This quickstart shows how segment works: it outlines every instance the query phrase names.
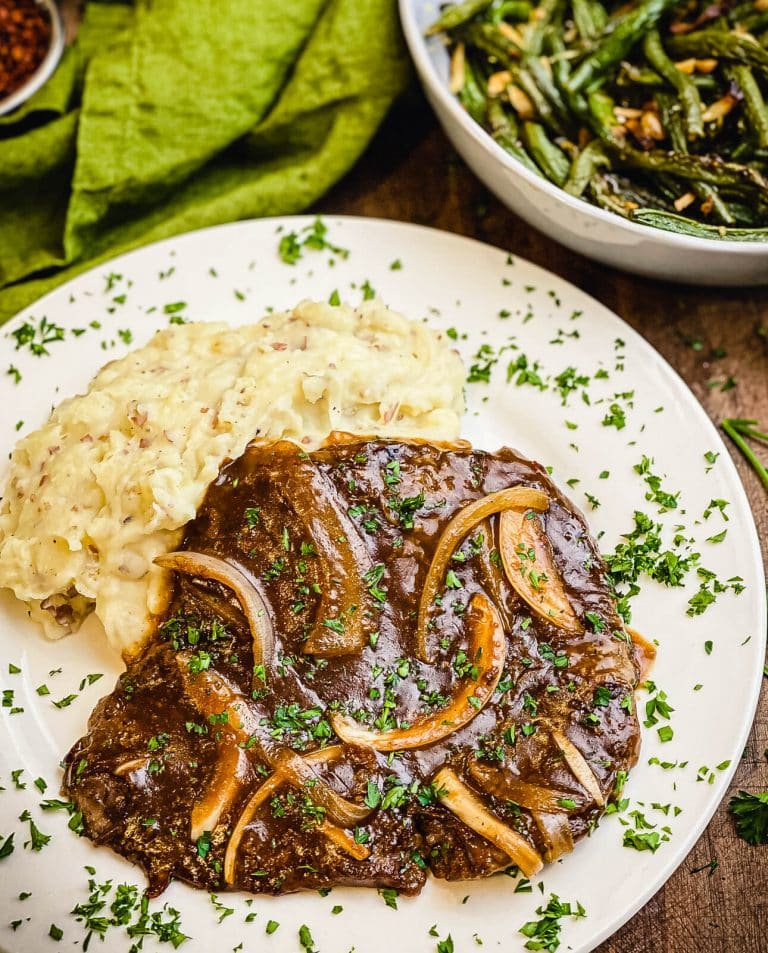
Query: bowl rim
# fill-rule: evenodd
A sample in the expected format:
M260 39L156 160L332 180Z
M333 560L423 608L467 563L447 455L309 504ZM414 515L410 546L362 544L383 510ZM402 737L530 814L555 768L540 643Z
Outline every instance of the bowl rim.
M758 258L768 253L768 241L743 242L702 238L683 235L628 220L570 195L554 184L529 171L525 166L503 149L461 106L458 100L448 89L438 74L431 57L427 42L416 20L415 10L418 0L398 0L400 17L406 42L420 77L463 130L487 153L513 174L518 175L531 186L558 200L576 212L621 229L643 240L656 238L663 244L692 251L729 253L743 257Z
M58 6L53 0L36 0L37 5L41 7L48 13L51 23L51 37L47 52L35 71L31 74L24 83L8 96L0 99L0 115L6 114L18 107L39 90L50 77L58 64L64 49L65 41L63 24Z

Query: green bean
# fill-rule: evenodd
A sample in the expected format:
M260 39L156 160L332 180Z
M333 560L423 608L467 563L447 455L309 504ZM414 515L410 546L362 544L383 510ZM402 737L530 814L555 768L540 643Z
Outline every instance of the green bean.
M728 18L732 21L738 21L744 16L748 15L754 12L755 8L754 0L744 0L744 2L738 3L732 6L728 11Z
M768 148L768 109L757 82L750 67L742 64L729 64L725 69L725 75L736 83L743 95L743 108L754 132L757 143L760 148Z
M615 101L607 94L601 91L594 91L589 93L587 97L589 120L593 132L604 141L613 142L614 138L612 130L617 122L615 111Z
M653 27L645 36L643 50L651 66L677 91L685 111L685 124L689 138L698 138L704 135L701 100L697 89L689 76L679 70L666 54L657 28Z
M672 36L667 43L668 50L673 56L690 57L719 57L752 66L768 74L768 52L753 39L746 35L724 32L714 29L698 31L685 35Z
M539 87L530 71L523 67L518 67L512 70L515 81L526 94L533 104L538 117L554 134L558 134L561 130L560 122L548 100Z
M497 6L493 6L490 15L493 22L510 21L524 22L529 20L533 10L531 3L526 0L507 0Z
M749 16L737 21L739 27L743 30L754 35L757 32L765 29L768 25L768 11L758 11Z
M673 149L679 152L688 152L688 146L682 120L680 104L674 101L669 94L661 93L655 98L661 114L662 123L668 135ZM698 198L704 203L710 203L713 214L722 224L733 225L735 220L727 205L713 186L703 182L693 182L690 186Z
M525 49L528 54L535 56L540 54L546 29L558 12L564 0L542 0L536 11L535 17L526 29L526 42Z
M562 187L567 180L570 168L570 164L563 151L549 139L542 125L534 122L524 122L522 129L522 135L525 146L533 159L545 175L556 184Z
M631 183L619 180L614 176L597 172L590 181L589 190L600 206L616 212L626 218L638 207L648 207L665 210L673 206L667 205L661 197Z
M678 0L643 0L640 4L620 21L611 34L604 38L598 47L578 67L571 79L571 86L574 91L581 90L608 68L624 59L646 30L656 24L663 13Z
M457 32L457 36L467 45L476 47L494 57L503 65L507 66L520 55L520 50L518 45L508 38L499 30L498 25L489 23L472 23L463 27Z
M610 165L610 161L603 144L600 140L595 139L579 152L572 162L567 181L564 185L564 191L576 197L580 197L584 192L598 169Z
M568 125L570 124L570 119L568 107L547 69L538 57L527 56L524 60L524 67L530 74L541 92L551 105L561 121Z
M668 86L663 77L653 70L648 68L641 68L625 62L621 64L620 71L616 79L617 85L621 87L630 87L634 85L662 89ZM688 77L698 90L717 90L717 81L712 75L704 74L695 74Z
M440 32L453 30L470 20L490 6L492 0L466 0L466 2L449 6L442 12L440 17L425 31L425 36L430 36Z
M464 75L462 87L458 95L460 101L471 117L477 122L482 123L485 117L485 96L469 58L467 57L464 64Z
M504 149L531 171L540 176L541 172L518 141L518 128L516 120L502 105L498 99L493 99L488 101L488 117L494 140Z
M591 41L600 36L606 26L607 16L605 9L598 0L573 0L572 4L574 21L581 37L586 41Z
M746 190L759 190L768 200L768 182L761 174L751 167L726 161L714 156L703 156L671 151L667 152L655 151L645 152L615 143L616 155L621 163L633 168L670 174L685 180L699 181L740 191Z
M654 209L637 209L631 213L631 220L685 236L722 240L746 242L768 242L768 228L727 228L722 225L709 225L667 212Z
M589 109L586 98L581 93L573 93L569 88L570 67L569 62L565 55L565 45L562 38L562 24L553 24L545 36L545 43L550 56L550 63L555 84L562 98L566 102L571 114L583 124L588 124Z

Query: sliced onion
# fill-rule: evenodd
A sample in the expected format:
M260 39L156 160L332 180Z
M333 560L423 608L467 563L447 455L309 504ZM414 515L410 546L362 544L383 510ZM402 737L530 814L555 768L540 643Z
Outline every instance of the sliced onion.
M217 726L223 733L233 735L238 742L245 743L254 737L258 727L258 718L249 705L245 697L230 684L225 678L215 671L205 670L193 675L188 668L193 653L185 650L177 653L176 660L184 685L186 695L197 709L207 717L227 712L227 719Z
M539 490L522 486L517 486L498 491L466 505L453 516L440 537L425 581L420 601L416 639L417 654L423 661L430 662L427 643L428 617L435 598L443 585L447 568L456 549L477 524L489 516L513 507L545 510L549 502L547 495Z
M316 624L304 643L303 652L323 657L359 653L369 640L363 626L363 608L370 599L364 586L363 576L371 564L370 557L354 523L335 502L333 488L310 458L300 453L294 444L277 444L278 452L289 452L296 459L288 482L276 483L276 487L302 523L318 554L317 565L322 575L320 603L316 615ZM326 620L339 622L340 632L323 624ZM281 470L281 479L285 481L285 473Z
M146 755L128 760L120 764L113 770L113 774L120 777L132 774L147 768L149 759Z
M302 790L311 792L312 800L325 809L327 815L335 822L343 827L352 827L364 821L371 813L372 809L364 805L356 804L339 794L325 781L317 775L307 760L289 749L283 749L274 760L273 767L292 785Z
M653 644L633 628L626 627L626 631L631 638L634 649L634 654L640 673L639 679L641 682L646 680L652 668L656 658L657 653L656 648Z
M230 589L236 597L242 608L250 629L252 637L254 665L270 665L274 652L274 632L268 607L262 596L251 580L239 569L225 560L206 554L189 551L178 551L156 557L155 562L162 567L186 574L216 581Z
M236 823L226 849L223 868L225 883L234 884L236 859L242 838L245 830L260 806L277 792L284 782L284 778L278 773L272 773L259 787L247 803Z
M489 518L478 524L478 532L483 534L483 544L479 549L476 558L481 585L502 616L507 629L511 628L509 615L506 605L503 583L503 571L494 564L491 557L494 547L493 525Z
M441 740L470 722L490 700L499 681L505 663L507 646L503 625L498 611L482 593L476 593L471 600L468 617L471 628L471 637L468 658L477 662L477 679L467 679L447 707L417 720L408 728L378 731L367 728L348 716L335 713L330 718L332 729L345 742L382 751L393 751L423 747Z
M207 717L219 716L226 711L227 718L216 725L221 734L218 746L218 757L210 783L200 799L194 805L191 817L191 839L195 842L205 830L214 830L222 815L234 801L240 792L247 768L247 759L241 746L250 740L257 727L256 718L243 696L232 687L220 674L208 670L192 675L189 670L189 662L193 654L187 650L177 653L176 659L186 694L197 710Z
M574 846L573 837L567 815L560 813L554 813L542 812L534 810L532 816L540 831L545 842L544 859L550 864L563 855L572 851Z
M581 785L592 797L598 806L604 806L605 800L597 779L582 754L570 740L561 731L553 730L551 736L560 749L568 766Z
M573 799L569 792L552 789L522 780L504 770L474 761L469 768L469 772L472 777L485 792L501 799L513 801L521 807L533 811L552 813L567 811L559 802L565 799Z
M370 855L370 850L366 845L356 842L353 836L348 831L325 820L319 825L318 829L333 843L355 859L361 861L367 859Z
M522 508L506 509L499 519L499 548L505 572L510 583L518 594L536 614L569 632L580 633L583 629L565 593L561 576L555 564L550 543L541 526L540 521ZM530 559L531 552L535 558Z
M247 760L242 749L230 738L226 742L219 745L218 756L211 779L203 795L193 806L191 816L190 837L194 843L207 831L213 831L218 825L223 814L227 811L239 794L247 768Z
M275 794L286 781L285 777L278 771L274 771L257 789L246 804L237 821L227 845L223 866L225 882L230 884L234 883L236 858L244 832L261 805ZM314 762L328 763L341 757L343 750L341 746L337 745L313 751L303 757Z
M528 879L533 876L543 867L542 858L523 836L497 819L483 804L479 798L462 782L451 768L443 767L433 778L433 785L442 804L474 831L508 855Z

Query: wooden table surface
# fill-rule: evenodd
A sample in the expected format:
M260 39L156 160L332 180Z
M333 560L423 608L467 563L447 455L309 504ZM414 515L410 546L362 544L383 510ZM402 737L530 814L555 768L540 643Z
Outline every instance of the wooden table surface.
M632 277L582 258L532 229L493 197L454 153L422 99L413 92L397 106L356 168L316 208L324 213L351 214L409 221L471 236L520 255L551 270L594 296L636 328L680 373L716 424L725 416L756 418L768 424L768 289L697 289ZM768 949L768 847L752 847L737 838L725 801L689 856L660 892L628 923L599 949L599 953L766 953ZM754 792L768 790L768 692L764 689L752 734L731 788ZM735 449L732 454L741 475L755 515L765 561L768 566L768 494ZM736 383L727 390L708 382L728 380L731 376ZM692 872L716 859L716 870Z

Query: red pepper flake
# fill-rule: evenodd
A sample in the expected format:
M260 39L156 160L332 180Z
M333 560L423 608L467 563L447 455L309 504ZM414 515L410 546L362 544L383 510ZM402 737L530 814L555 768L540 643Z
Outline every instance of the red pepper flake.
M0 98L5 98L20 87L37 69L43 60L50 46L52 29L49 13L34 0L0 0Z

